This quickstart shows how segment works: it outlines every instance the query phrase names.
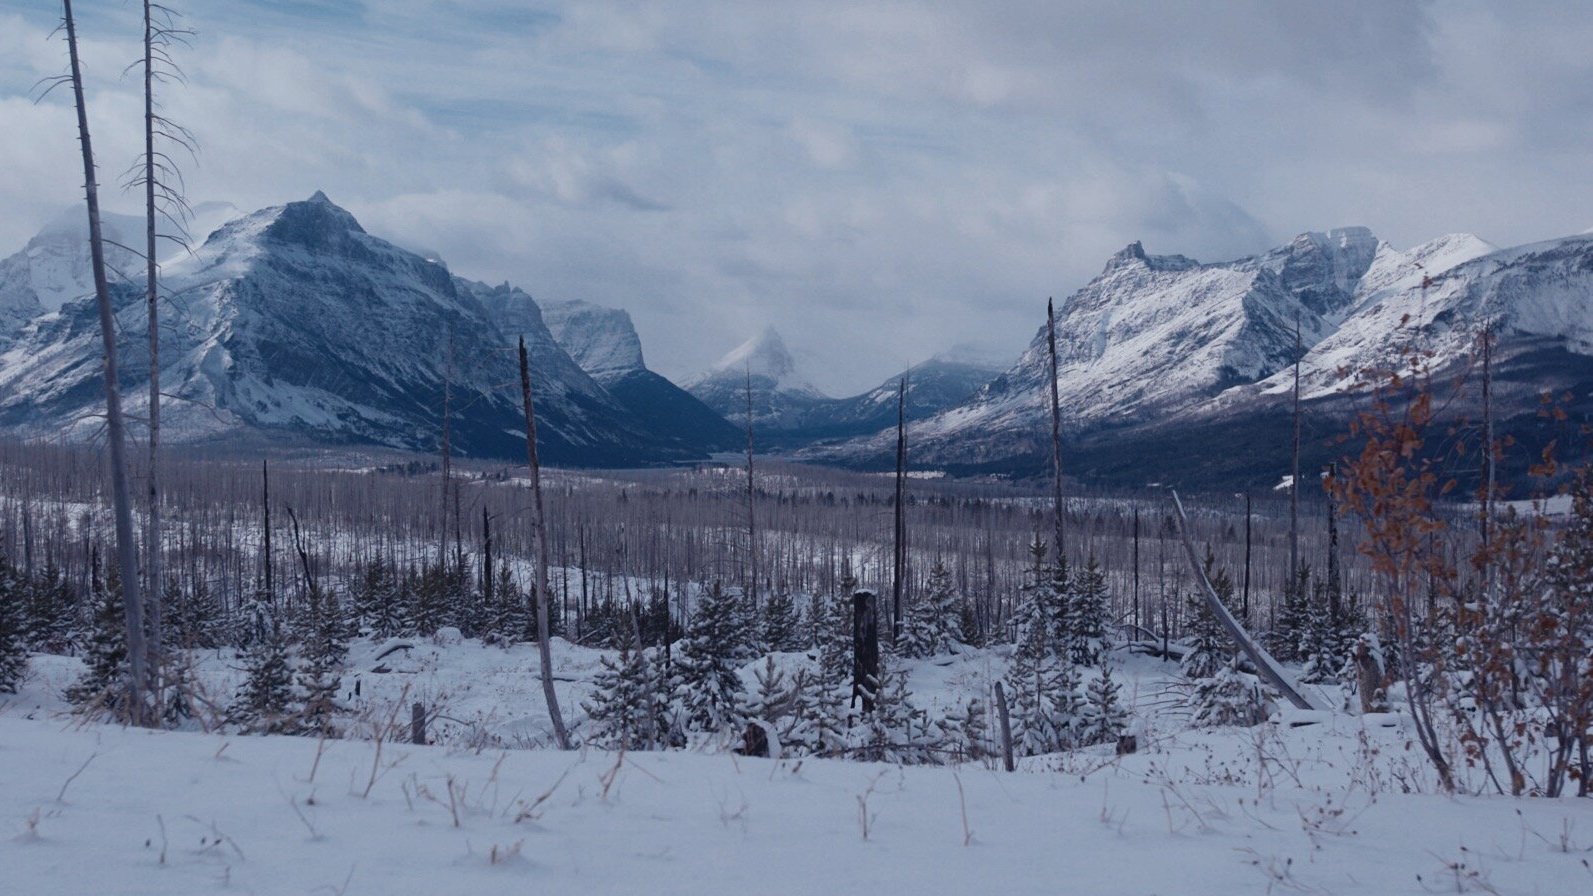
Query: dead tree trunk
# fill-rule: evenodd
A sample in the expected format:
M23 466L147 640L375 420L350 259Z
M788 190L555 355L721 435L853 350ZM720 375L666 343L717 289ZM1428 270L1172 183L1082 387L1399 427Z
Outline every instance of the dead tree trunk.
M864 715L872 714L880 681L880 649L878 633L878 597L871 591L856 591L853 597L853 697L852 702L855 707L861 699L861 710Z
M116 331L107 277L95 165L88 122L76 31L70 0L63 0L64 25L69 49L71 87L74 95L84 174L92 273L95 287L104 353L103 369L107 408L107 438L109 446L118 559L123 595L129 670L127 689L129 718L135 725L150 726L155 720L147 701L149 674L144 612L133 524L126 452L126 439L118 373Z
M1299 569L1298 515L1301 435L1300 374L1301 349L1300 324L1297 316L1295 332L1293 376L1292 444L1292 455L1290 497L1290 519L1289 540L1290 554L1288 580L1292 585Z
M518 348L523 409L526 426L527 451L533 501L532 523L537 555L535 566L535 602L542 687L557 746L562 750L571 749L570 740L563 721L553 683L549 637L548 594L548 544L544 503L540 479L540 467L527 350L522 335Z
M1013 772L1015 767L1008 701L1002 683L998 679L994 686L1000 729L1004 768L1008 772Z
M1275 659L1260 646L1237 621L1215 592L1198 558L1188 531L1188 521L1177 493L1172 493L1180 536L1189 562L1203 593L1209 610L1228 632L1235 645L1247 655L1263 679L1300 710L1321 709L1309 701L1289 679Z
M1051 427L1051 456L1052 462L1055 557L1059 568L1065 563L1065 518L1062 481L1061 424L1055 325L1054 302L1048 298L1048 339Z
M759 572L755 506L755 501L753 405L750 366L746 373L746 413L747 507L748 550L747 563L749 572L744 595L750 606L756 606L756 596Z
M905 479L906 451L905 428L905 399L907 388L907 375L899 381L895 489L893 559L893 572L892 643L898 642L901 636L903 613L903 595L906 570Z

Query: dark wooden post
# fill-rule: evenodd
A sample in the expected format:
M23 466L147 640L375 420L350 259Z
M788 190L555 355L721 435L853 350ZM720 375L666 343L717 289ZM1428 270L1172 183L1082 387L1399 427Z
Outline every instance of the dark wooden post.
M426 741L426 717L424 705L416 701L412 706L411 731L411 743L417 745L424 745Z
M853 706L861 697L863 714L872 713L875 703L874 694L879 685L880 655L878 624L878 599L876 594L870 591L856 591L853 597Z

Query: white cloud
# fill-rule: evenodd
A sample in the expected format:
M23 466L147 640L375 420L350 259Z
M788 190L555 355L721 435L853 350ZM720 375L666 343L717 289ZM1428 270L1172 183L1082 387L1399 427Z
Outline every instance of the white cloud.
M1016 351L1037 326L1046 295L1062 296L1097 272L1108 254L1137 238L1151 251L1228 258L1311 229L1362 222L1401 246L1452 230L1472 230L1503 244L1582 230L1593 193L1587 171L1593 135L1592 23L1572 4L1365 0L1332 4L1243 0L1218 5L987 0L980 2L633 3L628 0L370 0L329 5L230 0L188 10L199 40L180 54L191 83L166 90L167 107L203 144L190 192L255 208L325 190L377 233L440 252L461 275L516 282L538 296L583 298L631 309L655 366L677 376L704 366L757 327L772 322L817 361L820 386L853 391L956 342ZM0 251L18 245L77 193L71 118L60 95L35 106L26 98L33 82L65 65L49 9L0 15L0 154L9 169L0 183ZM80 7L102 172L117 173L137 154L137 87L119 73L136 52L133 4Z

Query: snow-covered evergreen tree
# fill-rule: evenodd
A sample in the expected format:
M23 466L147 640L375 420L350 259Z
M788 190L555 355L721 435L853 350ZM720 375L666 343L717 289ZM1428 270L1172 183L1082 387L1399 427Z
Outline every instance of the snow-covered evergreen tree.
M962 641L961 599L956 595L951 575L943 563L937 561L931 569L925 591L909 609L905 621L900 649L901 655L908 657L930 657L950 652L954 644Z
M345 631L335 596L312 586L309 591L302 631L299 669L296 677L301 699L300 725L305 733L326 737L336 737L339 733L334 716L344 708L339 704L338 696L347 648L344 639Z
M1310 569L1303 563L1295 575L1286 580L1281 602L1272 626L1265 639L1269 650L1279 661L1292 662L1304 659L1302 648L1309 625L1310 609Z
M102 580L97 555L91 563L90 600L94 613L90 637L85 657L86 671L66 692L67 699L81 709L94 710L99 709L115 711L124 704L128 662L125 633L125 618L119 583L119 576L114 564L109 571L109 580Z
M1260 688L1255 679L1239 670L1237 659L1226 663L1213 674L1195 681L1191 700L1193 713L1190 722L1196 727L1251 726L1265 720L1264 703Z
M936 722L942 747L953 762L982 761L992 755L987 711L984 702L972 697L965 705L954 708Z
M682 721L688 730L718 732L740 723L739 702L743 687L736 669L737 656L740 650L741 621L736 597L716 584L699 598L687 635L680 644L678 651L680 681L675 696L682 710Z
M29 584L4 556L0 556L0 693L15 693L27 670L28 656L25 634L26 618L26 602Z
M27 596L26 627L30 646L40 652L62 654L70 652L78 641L78 594L69 586L61 570L51 561L28 583Z
M262 616L256 623L260 636L255 638L246 655L246 678L237 691L227 711L227 721L246 733L283 733L292 730L293 675L283 634L274 614L258 605L255 610Z
M583 705L587 712L592 732L589 741L606 748L628 750L650 750L659 745L661 738L656 670L644 651L635 644L634 638L623 638L617 659L602 657L600 670L594 678L592 696Z
M1086 688L1079 744L1084 746L1105 743L1115 743L1127 728L1129 715L1120 698L1120 686L1113 680L1111 665L1103 665L1098 676L1090 681Z
M1067 623L1064 628L1072 661L1077 664L1092 666L1099 663L1106 643L1111 611L1110 596L1104 572L1092 553L1085 567L1074 579L1067 604Z
M1184 640L1189 649L1181 660L1181 671L1188 680L1195 681L1214 676L1230 657L1229 639L1220 622L1210 609L1203 594L1196 592L1189 597L1186 606L1186 628ZM1225 568L1217 568L1214 555L1208 546L1204 567L1206 575L1218 597L1225 605L1231 603L1234 587L1232 579Z
M767 598L764 605L760 622L761 636L759 640L766 651L787 652L800 650L804 648L801 618L795 602L788 592L776 591Z
M804 670L789 676L775 664L773 656L768 656L762 665L754 669L755 687L745 698L741 711L744 718L762 723L771 738L771 756L777 749L788 755L813 752L817 745L812 728L802 712L810 679Z
M857 759L904 764L924 764L934 761L940 742L925 713L914 705L907 687L906 675L902 670L885 668L872 689L873 710L864 716L861 725L853 731L857 741L853 754Z

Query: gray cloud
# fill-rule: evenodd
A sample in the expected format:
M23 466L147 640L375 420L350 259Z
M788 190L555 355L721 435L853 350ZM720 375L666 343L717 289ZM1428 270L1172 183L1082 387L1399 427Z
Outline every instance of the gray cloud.
M854 391L956 342L1015 354L1039 322L1046 296L1070 293L1127 241L1211 260L1252 252L1304 230L1363 222L1398 246L1465 229L1502 244L1551 237L1593 226L1588 147L1593 145L1593 23L1575 4L1458 2L1124 3L1005 0L848 4L793 0L781 4L388 0L331 4L230 1L190 9L199 42L182 55L191 83L167 92L168 111L198 132L204 151L190 178L194 194L253 208L325 190L378 234L438 250L461 275L516 282L540 297L586 299L631 309L655 367L672 376L696 371L766 323L814 362L813 379L835 392ZM45 39L54 22L48 10L0 14L0 154L9 172L0 182L0 249L18 245L79 191L70 159L74 131L64 95L31 104L30 85L62 68L63 48ZM135 54L132 5L104 3L81 7L102 169L119 172L137 153L137 86L119 74Z

